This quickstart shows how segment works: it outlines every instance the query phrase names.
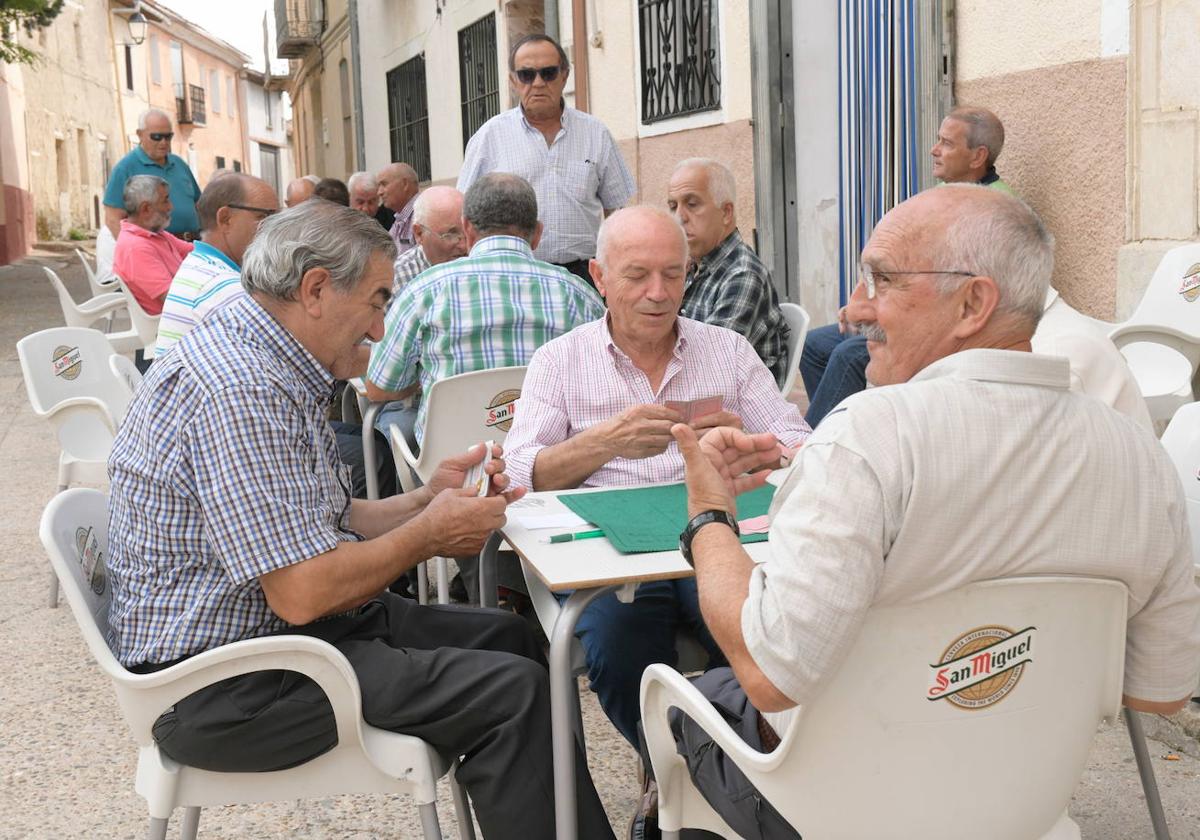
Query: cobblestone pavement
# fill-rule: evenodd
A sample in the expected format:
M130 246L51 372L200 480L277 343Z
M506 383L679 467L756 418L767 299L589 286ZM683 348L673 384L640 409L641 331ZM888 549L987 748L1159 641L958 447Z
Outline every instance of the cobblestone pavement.
M110 686L89 657L68 608L46 608L48 565L36 534L40 513L54 491L57 447L49 429L29 409L14 346L20 336L62 322L57 302L39 266L45 264L57 269L79 300L88 292L77 260L47 253L0 271L0 560L0 838L124 838L144 835L145 805L133 788L135 751ZM201 837L322 838L420 837L419 819L411 801L401 797L346 796L318 800L206 809L201 821ZM1113 840L1153 836L1123 726L1102 727L1070 809L1086 838ZM1175 722L1147 721L1157 735L1150 745L1174 838L1200 838L1200 753L1195 716L1182 715ZM622 836L637 795L635 755L602 716L590 692L582 691L591 768L617 835ZM445 833L454 837L456 829L448 793L443 784L438 808ZM993 803L979 813L983 821L991 808L1022 807L992 790ZM1167 754L1179 755L1178 762L1159 758Z

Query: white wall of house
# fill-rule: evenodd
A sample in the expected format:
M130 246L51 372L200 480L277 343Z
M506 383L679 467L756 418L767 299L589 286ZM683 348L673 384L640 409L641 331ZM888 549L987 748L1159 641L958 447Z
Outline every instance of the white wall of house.
M262 147L266 146L276 151L277 167L274 175L277 186L281 193L295 176L284 111L283 94L281 90L268 90L252 79L241 79L243 100L246 104L246 122L249 146L248 171L255 176L273 180L264 173Z

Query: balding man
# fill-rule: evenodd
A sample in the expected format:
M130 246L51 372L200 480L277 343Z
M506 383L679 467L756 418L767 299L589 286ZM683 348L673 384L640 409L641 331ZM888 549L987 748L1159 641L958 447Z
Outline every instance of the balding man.
M416 198L413 208L413 237L417 245L398 258L394 266L395 274L394 294L398 295L401 289L417 276L429 268L466 255L469 250L463 228L463 194L453 187L435 186L422 191Z
M139 115L137 132L138 145L117 163L110 174L104 195L105 223L115 240L120 234L120 221L130 216L122 196L127 180L136 175L153 175L163 179L167 184L173 210L166 228L168 232L189 240L198 235L200 224L195 206L202 192L192 172L184 160L170 151L174 133L170 117L160 109L152 108Z
M767 434L789 449L801 445L809 432L796 407L782 398L773 377L745 338L729 330L678 316L688 254L686 237L677 220L662 208L636 207L616 212L601 225L596 259L591 263L592 279L608 305L608 314L540 347L531 360L514 421L507 438L509 474L517 485L539 490L677 482L683 478L683 461L670 435L671 426L684 418L668 404L712 398L718 405L692 423L697 430L732 425ZM642 583L632 604L621 604L613 594L597 598L584 611L576 628L587 657L590 684L612 722L631 744L637 745L638 691L642 671L651 663L676 663L675 639L678 629L686 629L706 647L715 662L724 661L700 619L694 581L680 580Z
M412 230L414 202L419 191L419 179L414 169L406 163L399 162L390 164L382 169L377 177L378 189L381 204L393 212L395 216L389 233L397 247L398 255L402 255L412 248L415 243Z
M347 185L350 195L350 204L351 208L372 216L378 221L385 230L389 230L394 220L394 213L380 204L377 179L373 173L360 171L352 174L347 181Z
M684 317L733 330L745 336L780 385L786 375L788 330L769 271L755 253L741 238L736 221L736 183L732 172L723 163L707 158L690 158L677 164L668 184L667 205L683 227L687 237L690 259L680 313Z
M292 180L288 185L285 192L285 204L288 209L296 206L314 195L316 186L320 179L312 176L305 176Z
M198 206L201 234L192 251L181 263L172 280L163 307L157 342L157 356L161 356L210 314L245 292L241 284L241 265L245 251L253 240L261 223L279 210L278 197L271 185L259 178L242 173L228 173L221 178L211 181L202 194Z
M862 272L846 313L869 342L868 378L879 387L851 396L825 418L801 451L772 504L769 558L753 563L724 519L688 528L680 540L696 571L703 617L731 665L699 677L697 684L753 748L770 751L797 708L819 695L850 649L871 607L921 600L981 580L1026 575L1076 575L1119 579L1129 590L1123 702L1134 709L1167 715L1183 707L1200 677L1200 592L1194 582L1184 500L1174 468L1154 436L1095 400L1071 393L1067 360L1030 353L1053 267L1053 240L1035 214L1013 196L974 185L928 190L893 209L882 219L862 253ZM690 516L709 511L732 515L734 494L762 483L766 474L746 474L778 456L771 441L730 429L711 431L697 444L695 432L680 424L672 430L686 458ZM684 717L677 736L697 786L740 836L797 837L696 723ZM988 756L963 757L962 773Z

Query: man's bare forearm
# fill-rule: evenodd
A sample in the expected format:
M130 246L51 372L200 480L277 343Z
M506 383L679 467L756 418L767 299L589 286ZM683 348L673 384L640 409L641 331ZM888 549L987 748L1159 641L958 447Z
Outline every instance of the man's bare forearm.
M593 428L552 446L542 449L536 457L532 472L532 483L534 491L558 490L575 488L616 456L602 434Z
M432 492L425 486L411 492L397 495L380 500L352 499L349 523L352 529L370 539L383 535L388 531L410 520L424 509L432 498Z

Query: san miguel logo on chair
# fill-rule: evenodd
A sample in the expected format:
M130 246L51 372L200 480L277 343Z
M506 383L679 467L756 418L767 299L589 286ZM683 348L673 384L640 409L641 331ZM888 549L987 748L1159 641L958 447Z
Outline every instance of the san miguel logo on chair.
M1200 263L1196 263L1189 268L1184 274L1179 292L1187 302L1195 302L1200 296Z
M74 381L80 374L82 365L82 355L80 350L76 347L59 346L53 351L52 358L53 375Z
M953 641L943 653L938 662L929 666L933 683L926 698L931 701L944 700L962 709L979 710L997 703L1012 692L1020 680L1026 665L1032 662L1032 643L1036 628L1030 627L1017 631L998 626L986 626L971 630Z
M96 595L102 595L105 588L105 577L104 556L93 529L80 527L75 531L75 541L84 575L87 579L92 590Z
M496 427L506 432L510 429L515 414L515 403L521 393L519 389L509 389L496 394L489 402L486 407L485 425L489 428Z

